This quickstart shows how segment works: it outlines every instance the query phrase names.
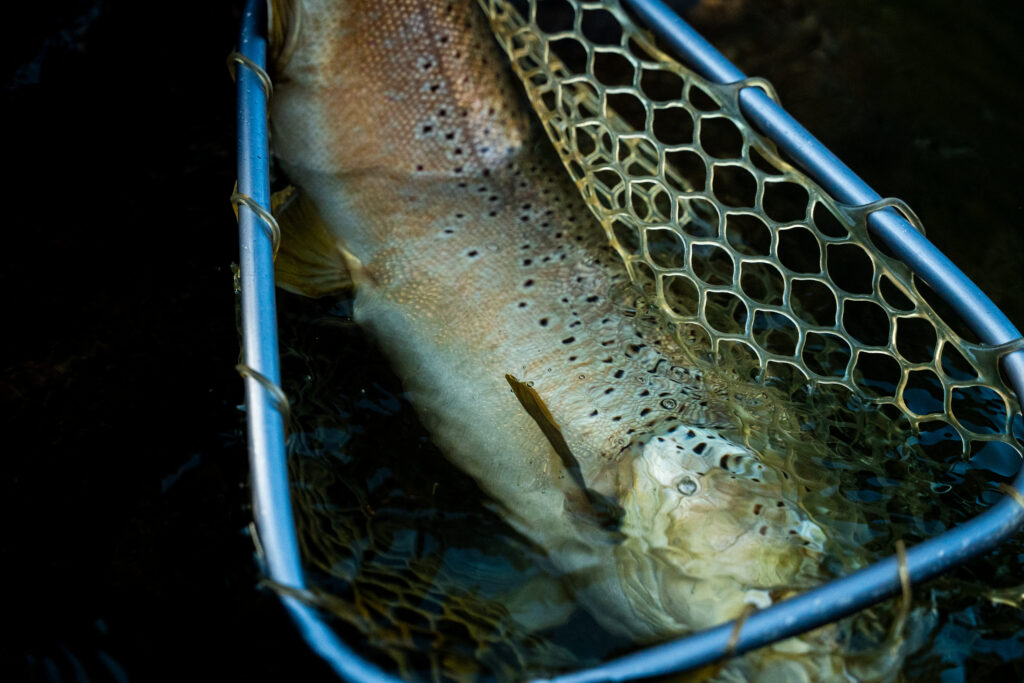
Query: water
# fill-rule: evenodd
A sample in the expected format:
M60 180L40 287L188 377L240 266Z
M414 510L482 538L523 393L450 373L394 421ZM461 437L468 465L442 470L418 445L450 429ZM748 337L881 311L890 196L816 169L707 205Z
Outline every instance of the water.
M269 591L259 589L249 540L245 457L239 436L242 385L232 368L238 358L229 263L238 258L234 224L227 200L233 180L233 92L223 64L234 40L241 3L188 3L157 15L148 2L66 0L11 9L4 61L8 167L19 171L9 190L2 269L6 327L2 392L8 435L3 466L10 596L7 617L18 629L0 648L9 680L82 680L149 680L174 676L330 680L329 672L296 636ZM882 194L898 194L919 212L932 238L1022 327L1024 306L1019 297L1024 241L1019 185L1022 138L1018 133L1023 68L1014 38L1023 25L1016 3L907 2L896 4L847 0L827 5L787 0L765 8L751 1L733 22L705 20L701 27L748 72L772 78L788 108ZM947 611L933 647L949 660L915 659L908 674L948 680L1024 679L1018 611L996 600L1020 582L1021 551L1018 544L919 590L943 602ZM401 389L365 385L368 403L389 407ZM1002 590L988 599L964 596L957 583L979 592ZM358 419L378 413L367 406Z

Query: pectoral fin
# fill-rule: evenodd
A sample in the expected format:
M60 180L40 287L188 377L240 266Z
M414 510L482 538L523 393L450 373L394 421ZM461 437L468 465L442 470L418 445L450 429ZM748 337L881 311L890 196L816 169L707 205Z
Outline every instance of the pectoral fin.
M567 444L559 426L547 406L534 388L520 381L508 373L505 377L515 395L528 414L532 417L549 442L564 468L573 481L574 487L566 492L567 500L572 503L577 512L581 512L605 529L618 529L623 511L613 500L587 487L578 462Z
M282 234L281 244L275 263L276 284L286 290L311 297L317 297L352 289L353 283L344 250L326 227L309 197L292 187L272 195L272 211L280 226Z

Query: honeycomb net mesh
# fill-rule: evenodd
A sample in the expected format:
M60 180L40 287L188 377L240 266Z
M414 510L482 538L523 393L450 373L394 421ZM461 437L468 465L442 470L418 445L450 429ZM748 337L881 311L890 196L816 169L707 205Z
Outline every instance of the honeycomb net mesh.
M941 316L925 297L927 287L868 234L866 208L842 205L781 156L775 145L746 121L737 102L741 84L719 85L706 80L661 50L651 35L634 23L618 2L481 0L493 29L556 151L651 307L673 328L681 346L717 364L727 361L767 384L843 388L845 395L905 417L913 433L955 432L962 456L969 457L993 442L1022 453L1013 430L1019 404L999 373L997 352L958 333L949 315Z
M472 543L457 536L472 525L459 518L470 515L474 530L501 537L503 531L477 511L458 510L454 524L451 510L441 510L428 520L418 519L411 504L408 509L370 494L339 469L337 461L316 455L315 434L306 434L304 444L292 444L292 474L305 485L293 492L300 514L296 516L303 555L312 584L312 604L356 630L343 632L348 642L370 641L372 648L361 648L364 654L407 680L475 680L483 669L500 680L513 680L520 676L569 669L580 664L571 654L516 623L500 600L481 591L478 584L487 579L487 568L466 576L454 575L444 558L459 546L469 547ZM337 511L336 500L348 501L345 512Z

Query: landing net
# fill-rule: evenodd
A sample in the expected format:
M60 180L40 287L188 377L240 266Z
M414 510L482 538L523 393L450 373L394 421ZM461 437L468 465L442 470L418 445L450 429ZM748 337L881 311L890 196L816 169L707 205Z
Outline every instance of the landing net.
M737 100L741 85L722 86L705 80L667 54L614 2L480 0L558 154L655 314L664 319L696 361L803 400L809 408L800 416L812 435L833 444L846 442L846 453L895 436L891 461L848 462L860 478L877 482L850 492L873 496L875 526L866 544L878 556L886 556L900 535L914 542L950 529L993 500L991 481L961 492L959 501L978 499L956 514L936 500L949 492L968 461L1020 461L1021 409L998 369L1000 349L979 344L908 269L873 239L866 226L868 209L841 205L781 156L775 145L746 122ZM297 506L322 514L299 516L301 535L346 541L322 558L306 553L311 565L355 588L338 588L342 600L303 592L303 582L277 566L299 561L293 549L275 537L291 526L288 497L272 494L282 477L254 477L254 491L264 513L256 516L271 577L293 590L281 593L312 646L350 680L389 680L330 634L310 603L378 636L403 676L424 668L435 678L474 676L473 659L483 660L496 672L511 660L523 671L563 669L572 665L543 639L504 628L507 615L470 595L452 605L426 601L438 588L435 564L409 562L409 557L433 557L406 544L354 488L339 499L352 501L356 514L342 516L321 492L346 485L327 464L310 457L292 460L300 485L295 489ZM356 570L346 560L361 543L403 574ZM468 643L464 650L422 663L406 652L435 653L441 637ZM717 658L725 641L736 644L727 624L720 645L705 639L696 647ZM909 481L932 495L907 508ZM251 438L254 463L262 462L267 439ZM573 680L605 680L610 675L582 673ZM858 567L840 558L837 575ZM737 635L746 636L758 622L752 617ZM616 678L651 674L642 666ZM636 662L657 662L658 656L638 653ZM252 22L258 2L250 2L247 20ZM922 450L935 466L919 465ZM510 645L513 654L489 656ZM487 628L472 627L476 615ZM813 422L825 410L829 419Z

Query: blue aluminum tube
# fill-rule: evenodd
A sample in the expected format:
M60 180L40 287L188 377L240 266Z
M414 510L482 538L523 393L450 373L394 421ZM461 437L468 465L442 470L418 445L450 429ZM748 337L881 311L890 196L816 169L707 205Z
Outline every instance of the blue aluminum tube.
M289 496L282 418L262 385L250 378L245 381L255 518L269 577L277 583L302 591L304 585ZM733 652L739 654L829 623L900 592L897 558L891 557L853 574L751 615L742 627ZM995 346L1021 337L1018 331L978 288L892 208L871 214L869 227L969 323L984 341ZM271 241L259 218L244 205L239 207L241 289L245 364L277 384L279 380ZM841 202L861 206L879 199L878 195L759 88L748 87L739 92L743 113ZM968 522L907 550L907 563L912 582L922 582L995 547L1024 525L1024 507L1006 496L998 504ZM731 622L591 668L551 679L558 682L621 681L695 668L714 662L726 649L735 624ZM252 197L260 206L269 207L266 101L258 76L242 65L238 69L238 163L239 191ZM623 0L697 71L714 82L731 83L743 80L745 75L659 0ZM358 656L342 642L309 606L292 596L281 597L309 645L345 680L372 683L398 681ZM267 48L260 28L265 25L265 2L248 0L242 25L239 51L262 68ZM1004 368L1019 396L1024 396L1024 352L1018 351L1004 358ZM1016 489L1024 491L1024 468L1015 481Z
M301 592L305 587L291 506L282 416L268 391L251 375L245 381L249 457L252 481L254 517L267 574L276 583ZM276 384L280 384L272 240L263 222L254 212L242 203L239 208L240 268L244 364ZM267 101L259 76L244 64L236 64L238 113L238 192L251 198L268 212L270 205ZM308 605L293 596L278 594L308 643L343 679L371 683L391 683L399 681L354 654ZM247 0L237 50L262 70L266 60L266 41L261 30L266 24L266 0Z
M282 518L280 510L290 510L282 415L273 404L264 387L252 376L245 379L248 441L254 499L254 514L261 543L266 550L267 569L273 579L287 585L301 587L301 572L292 518ZM273 268L273 249L270 237L260 217L245 204L238 206L240 245L240 282L244 363L277 385L280 381ZM265 208L269 208L268 152L265 96L258 77L248 66L236 65L238 100L238 191ZM239 51L261 66L265 59L265 43L243 28ZM255 16L254 2L245 17Z

